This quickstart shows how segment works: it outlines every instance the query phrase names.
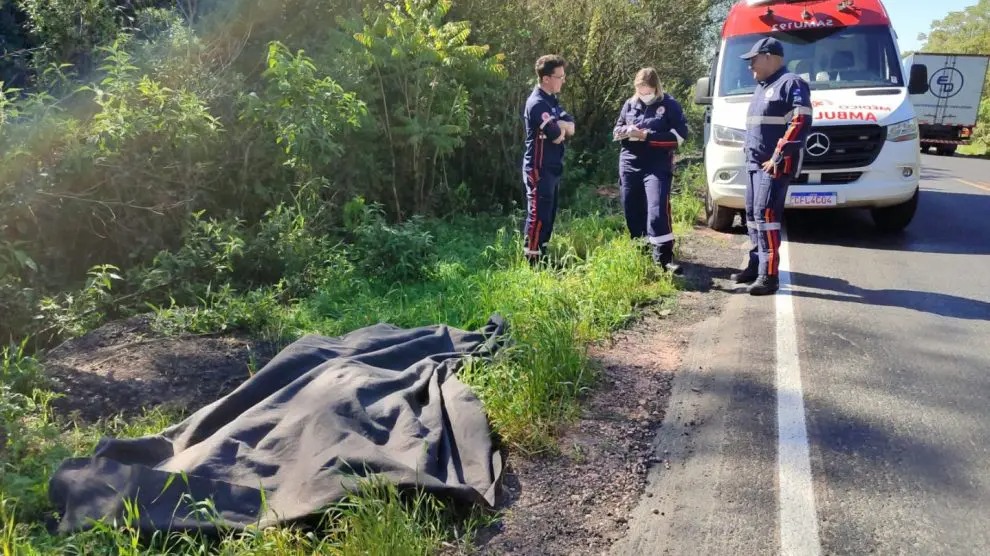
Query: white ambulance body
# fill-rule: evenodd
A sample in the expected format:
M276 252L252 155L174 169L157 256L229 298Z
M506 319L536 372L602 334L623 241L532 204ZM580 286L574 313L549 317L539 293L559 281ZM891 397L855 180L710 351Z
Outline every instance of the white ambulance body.
M920 177L920 154L917 118L908 94L926 92L928 79L924 66L911 66L905 76L891 22L880 0L841 0L793 1L742 0L733 6L724 25L721 44L708 76L698 81L695 102L707 105L704 160L707 179L706 213L709 226L720 231L731 228L734 216L745 208L745 189L749 178L743 149L747 110L756 84L747 63L739 58L762 36L772 36L783 42L787 69L805 78L810 86L814 120L805 146L801 174L790 184L786 206L792 208L869 207L875 223L883 230L900 230L909 224L916 210Z

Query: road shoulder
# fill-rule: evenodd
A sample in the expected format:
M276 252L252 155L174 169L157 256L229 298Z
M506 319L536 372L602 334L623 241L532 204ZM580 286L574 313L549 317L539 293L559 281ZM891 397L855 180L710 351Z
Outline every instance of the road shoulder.
M691 392L692 375L680 376L696 348L699 330L719 322L722 311L731 295L723 291L729 273L742 259L742 236L697 229L679 243L686 270L686 290L678 296L675 307L660 306L652 309L636 325L616 335L609 343L593 347L590 354L602 373L599 385L582 405L582 416L559 437L559 455L510 458L502 503L504 517L497 526L480 534L478 548L484 554L602 554L624 543L631 533L655 526L656 516L640 502L651 492L653 477L665 464L662 450L654 447L658 429L663 430L673 414L681 421L683 390ZM649 548L627 554L653 552Z
M640 502L632 511L628 535L612 547L612 554L752 554L775 553L777 546L774 364L774 298L755 298L744 294L727 280L716 280L714 286L733 290L737 293L722 296L722 309L693 324L685 334L692 339L675 375L665 418L653 442L655 465L651 466Z

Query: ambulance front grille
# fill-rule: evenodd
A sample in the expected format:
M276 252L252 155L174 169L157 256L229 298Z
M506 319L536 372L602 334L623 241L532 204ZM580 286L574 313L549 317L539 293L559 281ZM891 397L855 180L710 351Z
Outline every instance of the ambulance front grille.
M856 181L862 176L862 172L827 172L821 174L820 179L814 185L820 184L823 185L842 185L852 183ZM803 173L789 183L796 185L808 185L809 176L807 173Z
M806 143L802 170L830 170L865 167L873 163L879 154L886 139L886 127L877 125L850 125L846 126L812 127ZM828 149L822 154L822 147L826 142ZM821 141L823 135L826 141Z

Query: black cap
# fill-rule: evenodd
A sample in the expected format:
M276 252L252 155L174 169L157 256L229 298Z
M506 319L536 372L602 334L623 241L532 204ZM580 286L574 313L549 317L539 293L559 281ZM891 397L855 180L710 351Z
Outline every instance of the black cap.
M741 59L748 60L759 54L770 54L783 57L784 53L782 44L776 39L772 37L764 37L755 43L748 53L741 55Z

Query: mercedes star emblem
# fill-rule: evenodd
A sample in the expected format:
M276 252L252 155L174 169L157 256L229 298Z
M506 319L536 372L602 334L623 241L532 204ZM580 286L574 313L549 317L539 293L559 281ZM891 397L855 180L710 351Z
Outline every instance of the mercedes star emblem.
M812 156L818 157L822 156L828 152L830 148L830 139L823 133L817 132L809 135L805 143L807 152Z

